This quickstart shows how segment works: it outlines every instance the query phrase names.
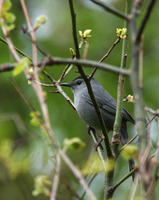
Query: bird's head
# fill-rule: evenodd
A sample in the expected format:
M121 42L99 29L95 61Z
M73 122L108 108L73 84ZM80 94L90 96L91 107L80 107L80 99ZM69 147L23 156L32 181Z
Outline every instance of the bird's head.
M63 86L70 87L74 93L81 90L85 87L86 87L86 85L82 77L79 77L75 78L72 82L68 83L62 83L59 85Z

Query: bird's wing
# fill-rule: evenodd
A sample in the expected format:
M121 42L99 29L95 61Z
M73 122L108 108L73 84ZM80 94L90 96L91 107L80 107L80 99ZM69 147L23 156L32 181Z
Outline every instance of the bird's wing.
M116 112L116 102L112 96L100 85L99 84L97 85L93 85L93 87L92 87L97 103L99 107L100 108L104 110L108 113L109 113L114 116L115 116ZM129 121L133 123L134 123L134 120L128 112L124 109L122 111L122 116L124 120ZM93 105L93 104L88 93L85 93L86 97L85 95L86 100L89 104ZM94 92L97 91L99 92Z

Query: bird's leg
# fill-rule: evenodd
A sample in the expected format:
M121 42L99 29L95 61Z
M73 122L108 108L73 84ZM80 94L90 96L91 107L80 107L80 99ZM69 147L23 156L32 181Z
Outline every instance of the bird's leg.
M100 146L103 151L103 148L101 144L101 143L103 140L103 138L99 139L101 140L99 142L98 140L95 129L92 127L88 126L88 132L89 134L93 134L95 138L96 142L95 145L95 149L97 152L97 148Z
M89 134L93 133L97 141L97 139L96 132L94 128L90 126L86 127L88 128L88 134Z
M122 143L121 142L120 135L118 134L114 134L112 138L111 145L118 144Z
M96 146L96 151L99 145L103 151L103 147L102 144L101 144L104 139L103 135L101 135L99 136L100 140L98 142Z

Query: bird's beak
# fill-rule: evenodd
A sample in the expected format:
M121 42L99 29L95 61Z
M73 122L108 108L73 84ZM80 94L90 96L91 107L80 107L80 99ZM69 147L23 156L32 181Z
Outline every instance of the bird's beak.
M60 86L71 87L73 85L70 83L61 83Z

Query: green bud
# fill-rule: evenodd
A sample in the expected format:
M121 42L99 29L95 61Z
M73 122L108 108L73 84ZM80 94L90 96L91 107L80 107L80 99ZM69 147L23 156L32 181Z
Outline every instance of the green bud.
M38 17L37 16L35 23L35 25L36 29L40 27L45 24L47 20L47 16L43 15L42 15Z

